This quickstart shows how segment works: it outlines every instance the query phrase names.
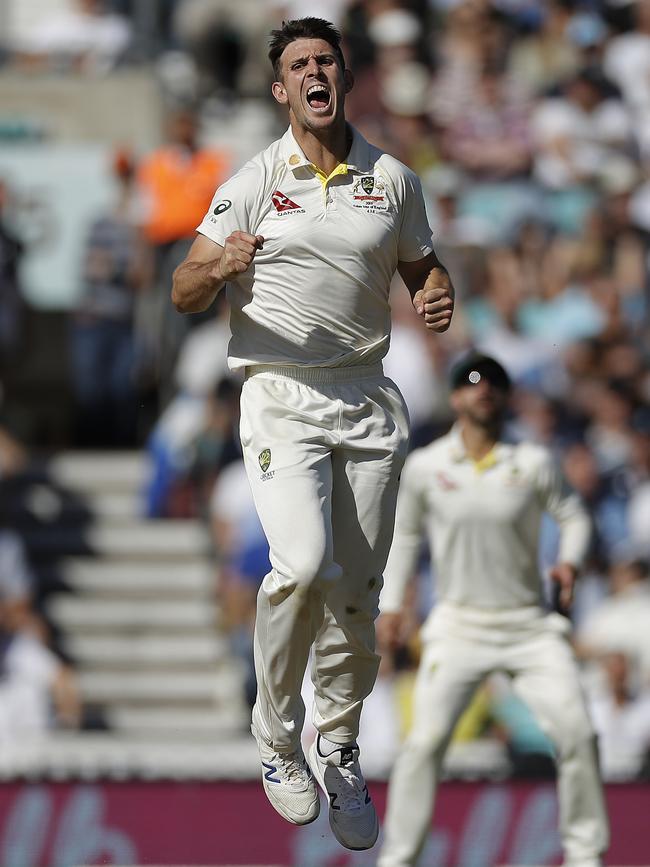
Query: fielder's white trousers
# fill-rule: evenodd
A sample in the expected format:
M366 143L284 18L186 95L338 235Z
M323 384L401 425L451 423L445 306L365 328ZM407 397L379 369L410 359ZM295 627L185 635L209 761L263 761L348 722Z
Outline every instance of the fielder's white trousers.
M532 609L490 615L441 603L431 617L427 641L416 680L412 729L398 757L389 784L384 844L377 867L406 867L415 864L429 831L444 754L456 723L478 686L490 672L503 671L511 675L514 690L532 711L541 727L554 743L558 770L558 795L561 833L566 863L576 867L598 867L610 839L598 764L595 737L585 705L576 662L568 640L569 621L559 615Z
M298 749L305 711L300 687L313 643L314 726L336 744L356 739L363 701L373 688L378 668L374 627L385 565L392 538L398 481L407 449L408 419L404 401L395 385L384 376L380 366L336 369L254 367L243 385L240 430L246 468L258 513L270 546L271 571L265 576L258 594L254 646L258 692L252 718L262 737L280 753Z

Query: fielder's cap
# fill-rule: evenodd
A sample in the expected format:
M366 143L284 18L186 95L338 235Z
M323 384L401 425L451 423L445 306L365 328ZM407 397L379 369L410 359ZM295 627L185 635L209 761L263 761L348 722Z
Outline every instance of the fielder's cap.
M471 352L462 358L452 367L449 378L449 384L452 391L465 386L478 384L482 379L486 379L490 384L504 391L508 391L511 386L510 377L502 365L492 357L476 352Z

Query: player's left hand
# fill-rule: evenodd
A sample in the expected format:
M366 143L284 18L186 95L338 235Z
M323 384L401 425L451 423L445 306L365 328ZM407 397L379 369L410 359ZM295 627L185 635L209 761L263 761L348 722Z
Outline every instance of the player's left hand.
M577 578L577 568L571 564L566 562L562 562L557 564L551 568L549 574L551 579L557 583L559 591L559 603L563 612L569 612L573 600L575 583Z
M380 614L376 622L376 630L377 644L381 653L391 653L404 643L403 630L404 632L404 618L402 612L388 612Z
M440 333L446 331L450 326L454 305L454 290L448 275L444 269L435 266L429 273L423 288L417 291L413 296L413 305L417 313L424 318L427 329Z

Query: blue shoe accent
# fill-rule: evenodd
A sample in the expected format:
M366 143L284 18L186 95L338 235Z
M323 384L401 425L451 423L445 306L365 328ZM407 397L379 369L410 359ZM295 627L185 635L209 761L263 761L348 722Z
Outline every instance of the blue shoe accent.
M250 728L257 742L260 753L262 784L266 795L274 809L285 819L295 825L305 825L315 820L319 814L320 802L313 777L301 747L290 753L278 753L260 737L254 723Z
M281 782L279 778L275 777L274 779L273 774L277 774L277 767L269 764L265 762L262 762L263 767L268 769L264 776L264 777L268 782L279 783Z

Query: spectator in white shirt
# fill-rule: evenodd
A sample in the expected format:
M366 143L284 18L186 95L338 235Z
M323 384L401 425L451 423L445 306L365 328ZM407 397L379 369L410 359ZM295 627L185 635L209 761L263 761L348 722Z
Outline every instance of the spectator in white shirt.
M69 9L54 14L35 24L31 29L20 36L14 48L18 57L32 66L56 67L65 65L82 72L103 74L111 70L124 55L132 39L131 25L127 19L110 11L103 0L76 0Z
M580 71L566 83L561 94L541 101L532 116L532 132L536 153L534 164L534 175L542 185L552 190L558 190L587 183L598 177L600 171L612 155L628 149L631 143L631 132L629 115L622 101L614 97L611 86L598 70L588 68Z
M611 570L611 583L612 595L607 598L586 617L578 633L579 646L583 655L593 658L612 652L623 652L638 661L640 678L644 685L650 685L650 570L647 562L643 560L616 563Z
M634 660L622 652L610 652L601 659L604 678L591 697L590 708L594 725L599 737L599 747L601 766L607 780L636 778L641 772L650 753L650 687L639 689L634 683Z

